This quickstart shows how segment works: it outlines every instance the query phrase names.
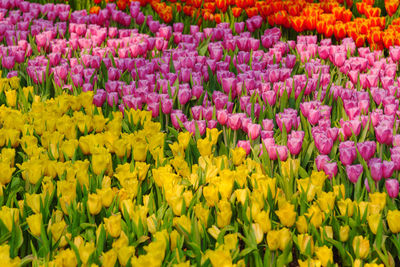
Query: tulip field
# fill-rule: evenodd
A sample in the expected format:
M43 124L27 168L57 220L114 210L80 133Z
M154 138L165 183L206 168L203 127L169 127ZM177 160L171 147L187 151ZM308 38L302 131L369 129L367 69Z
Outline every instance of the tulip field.
M400 166L400 0L325 0L321 1L247 0L49 0L0 0L0 266L279 266L400 266L400 209L399 188Z

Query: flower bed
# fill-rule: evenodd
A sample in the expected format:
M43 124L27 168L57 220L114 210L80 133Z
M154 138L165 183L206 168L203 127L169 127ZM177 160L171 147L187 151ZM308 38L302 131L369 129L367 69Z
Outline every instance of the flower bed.
M179 22L167 25L144 13L151 11L132 1L129 14L117 9L117 5L110 4L93 15L83 10L73 11L65 4L43 5L21 1L0 1L0 50L2 69L0 84L0 163L1 169L0 252L5 263L12 265L23 264L65 266L83 265L162 266L170 265L305 266L352 266L399 265L399 197L400 144L399 125L399 76L400 46L388 46L387 50L376 50L386 44L361 47L355 38L324 39L315 35L298 35L293 41L285 30L268 25L263 17L256 15L244 21L221 22L213 28ZM307 4L298 12L306 12Z

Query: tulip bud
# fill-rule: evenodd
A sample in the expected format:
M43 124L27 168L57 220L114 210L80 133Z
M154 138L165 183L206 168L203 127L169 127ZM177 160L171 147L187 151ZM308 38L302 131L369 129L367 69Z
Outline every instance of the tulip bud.
M33 236L39 237L41 233L42 218L42 214L40 213L36 214L34 214L26 218L29 228Z
M387 221L390 231L394 234L396 234L400 232L400 224L398 223L400 220L400 211L398 210L389 210L387 216Z
M89 212L91 215L95 215L99 214L102 208L102 201L100 195L96 194L89 194L88 197L87 205L88 205Z

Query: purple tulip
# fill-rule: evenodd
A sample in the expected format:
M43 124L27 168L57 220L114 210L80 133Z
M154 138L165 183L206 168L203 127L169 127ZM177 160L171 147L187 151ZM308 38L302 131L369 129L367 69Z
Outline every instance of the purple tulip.
M346 172L349 179L353 184L356 184L360 177L363 171L363 168L361 164L357 164L355 165L347 165L346 168Z
M184 89L179 89L178 94L178 99L180 104L183 105L184 105L190 100L191 96L191 91L190 89L182 88Z
M392 143L393 135L393 127L390 127L386 124L382 124L382 123L375 127L375 132L377 141L381 144L386 144L388 145Z
M383 176L383 164L380 162L373 162L369 164L371 175L374 181L377 182L381 180Z
M230 114L228 117L228 125L232 130L236 130L240 129L242 121L242 115L238 113L234 114Z
M323 171L328 175L329 179L332 179L334 175L335 176L336 176L338 171L337 167L337 163L335 162L331 163L325 163L323 167Z
M385 182L385 186L388 193L389 197L393 198L397 198L399 195L399 181L396 179L387 179Z
M288 140L287 145L289 150L292 155L298 155L300 152L302 148L303 139L292 137L293 138L288 138Z
M228 118L229 114L228 114L227 110L217 110L216 114L217 120L221 125L226 125L227 121L228 123Z
M332 139L331 139L324 134L318 134L318 135L314 137L315 145L320 153L320 154L327 155L330 153L333 146L333 142Z
M15 58L12 56L4 56L2 59L2 66L7 69L12 69L14 67L15 63Z
M261 129L261 125L257 124L250 123L248 126L248 134L251 140L253 140L257 139L260 135Z
M107 101L110 107L111 105L111 107L118 104L119 97L117 92L111 92L107 94Z
M391 161L383 161L383 178L388 178L392 177L393 173L395 169L395 163Z
M363 158L363 159L367 161L372 158L376 151L376 143L373 141L367 141L363 142L357 143L357 148L360 154Z
M323 170L324 165L328 162L330 161L330 160L329 156L325 155L318 155L315 159L316 167L317 165L317 170L319 171Z

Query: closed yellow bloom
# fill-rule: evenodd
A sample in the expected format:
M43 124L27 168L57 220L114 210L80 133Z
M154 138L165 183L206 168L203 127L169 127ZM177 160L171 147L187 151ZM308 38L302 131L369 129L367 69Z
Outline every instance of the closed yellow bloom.
M317 228L322 224L324 215L320 209L317 204L313 204L308 210L306 214L305 214L308 218L309 219L311 224L312 224Z
M108 167L111 163L111 155L104 149L100 149L96 151L95 151L92 156L92 167L94 174L99 175L104 171L107 170Z
M271 251L274 251L278 249L280 245L280 234L278 230L272 230L267 233L267 242L268 246Z
M218 192L218 188L214 185L210 184L212 185L205 186L203 189L203 195L206 200L208 206L212 207L216 205L219 199Z
M348 198L344 200L342 199L340 199L337 204L341 215L343 216L347 216L346 215L350 217L353 215L354 209L354 204L352 200Z
M120 158L122 158L125 156L129 157L131 153L131 147L129 142L127 141L129 140L122 139L118 139L114 142L113 147L114 151L116 155Z
M387 221L389 228L390 229L392 233L396 234L400 232L400 211L398 210L389 210L387 216Z
M381 211L383 210L386 205L386 201L387 195L385 192L379 193L381 192L377 192L373 193L370 193L369 195L370 199L370 203L379 205Z
M173 230L170 234L171 250L171 251L175 250L175 249L177 245L178 238L180 237L179 233L175 230Z
M350 227L347 225L343 226L341 226L339 232L339 238L341 242L345 242L347 241L349 237Z
M121 232L121 214L114 214L116 215L112 215L108 218L104 218L104 221L105 227L108 233L114 238L120 237L119 236Z
M135 247L131 246L126 246L119 248L117 251L117 255L119 263L123 266L127 265L129 259L134 255L135 251Z
M299 234L297 237L300 253L305 254L307 250L308 246L309 248L309 253L312 255L314 251L314 242L312 236L311 236L307 234Z
M318 197L317 201L320 208L323 212L328 213L333 210L335 203L335 196L334 192L321 192L318 196Z
M241 147L237 147L231 151L232 155L232 160L234 165L237 166L241 164L244 160L246 156L246 151Z
M339 184L341 185L337 185L333 186L335 196L338 198L344 198L345 196L345 189L344 184Z
M1 175L0 176L0 183L1 185L5 185L9 183L11 180L12 175L15 170L15 168L11 168L9 163L8 162L0 161L0 171Z
M231 206L229 202L225 200L221 200L218 204L217 219L217 226L220 228L222 228L230 224L232 213Z
M299 233L303 234L307 232L308 230L308 223L305 216L304 215L300 215L302 216L299 216L296 222L296 228Z
M253 223L252 226L253 231L256 238L256 242L257 244L261 243L262 239L263 241L264 234L260 225L261 224L255 223Z
M263 210L257 214L254 219L254 221L260 225L263 231L263 233L266 233L270 231L271 229L271 221L269 217L269 214L265 211Z
M134 160L137 161L141 161L141 162L145 161L147 156L148 146L145 140L146 139L140 139L140 141L136 141L132 146L133 152L132 150Z
M279 237L279 249L282 251L286 250L285 249L291 241L292 239L291 233L288 228L283 228L278 231Z
M221 250L214 250L216 251L210 250L209 249L206 253L206 255L210 260L213 267L220 267L222 266L226 267L233 266L232 263L232 259L229 251L220 249Z
M79 142L79 141L75 139L70 139L72 140L67 140L62 143L61 147L61 151L70 159L72 159L78 146Z
M199 219L204 226L205 227L207 227L207 222L209 214L209 209L204 207L199 203L197 203L194 207L195 216Z
M238 238L237 232L232 234L228 234L224 236L224 247L229 250L233 250L237 248Z
M212 143L206 138L202 139L198 139L197 143L197 147L199 151L201 156L203 157L207 157L207 156L211 155L212 149Z
M369 240L360 235L355 237L354 238L352 244L353 249L357 257L357 258L364 259L368 256L370 248Z
M5 91L6 98L7 104L10 107L14 107L16 106L17 96L17 91L15 90L8 90L10 91Z
M320 247L316 248L316 255L319 261L320 261L323 267L328 266L329 263L333 263L333 254L332 249L327 247L328 246L322 246L324 247Z
M88 261L91 255L95 250L96 248L94 242L87 242L87 243L80 245L78 248L80 258L83 264L87 264Z
M378 229L379 223L381 219L381 215L379 214L372 214L367 217L368 224L370 229L372 233L376 235Z
M97 189L97 193L100 197L102 205L107 208L111 205L113 200L115 196L115 195L114 191L110 188L104 188L100 189Z
M293 226L293 225L295 222L297 213L294 210L294 205L287 203L286 203L281 207L280 207L278 211L275 212L279 218L280 221L284 226L289 227Z
M178 135L178 142L181 147L185 150L187 147L189 143L190 139L192 136L193 135L189 132L180 132Z
M91 215L95 215L99 214L102 208L102 203L101 196L97 194L89 194L88 197L87 205L88 205L89 212Z
M67 226L64 220L61 220L61 221L53 223L50 226L50 231L52 235L53 241L56 242L60 239L65 232Z
M307 200L309 202L313 200L316 193L316 187L310 182L310 178L303 178L305 179L301 179L297 180L297 186L299 193L303 193L306 194Z
M30 230L33 235L39 237L41 233L42 218L42 214L38 213L40 214L34 214L26 218L26 223L27 221Z
M207 128L206 131L206 138L210 140L212 145L218 144L217 143L219 135L223 132L221 131L217 131L219 130L215 128L211 129Z
M72 249L64 249L66 250L61 250L58 255L55 256L55 266L68 267L72 267L77 266L77 259L75 253Z
M34 213L40 213L40 206L41 198L41 194L28 194L28 193L24 196L26 196L26 201L27 205L31 208Z
M112 249L108 251L104 253L103 252L102 259L102 266L105 267L114 267L117 260L117 252L113 249Z

